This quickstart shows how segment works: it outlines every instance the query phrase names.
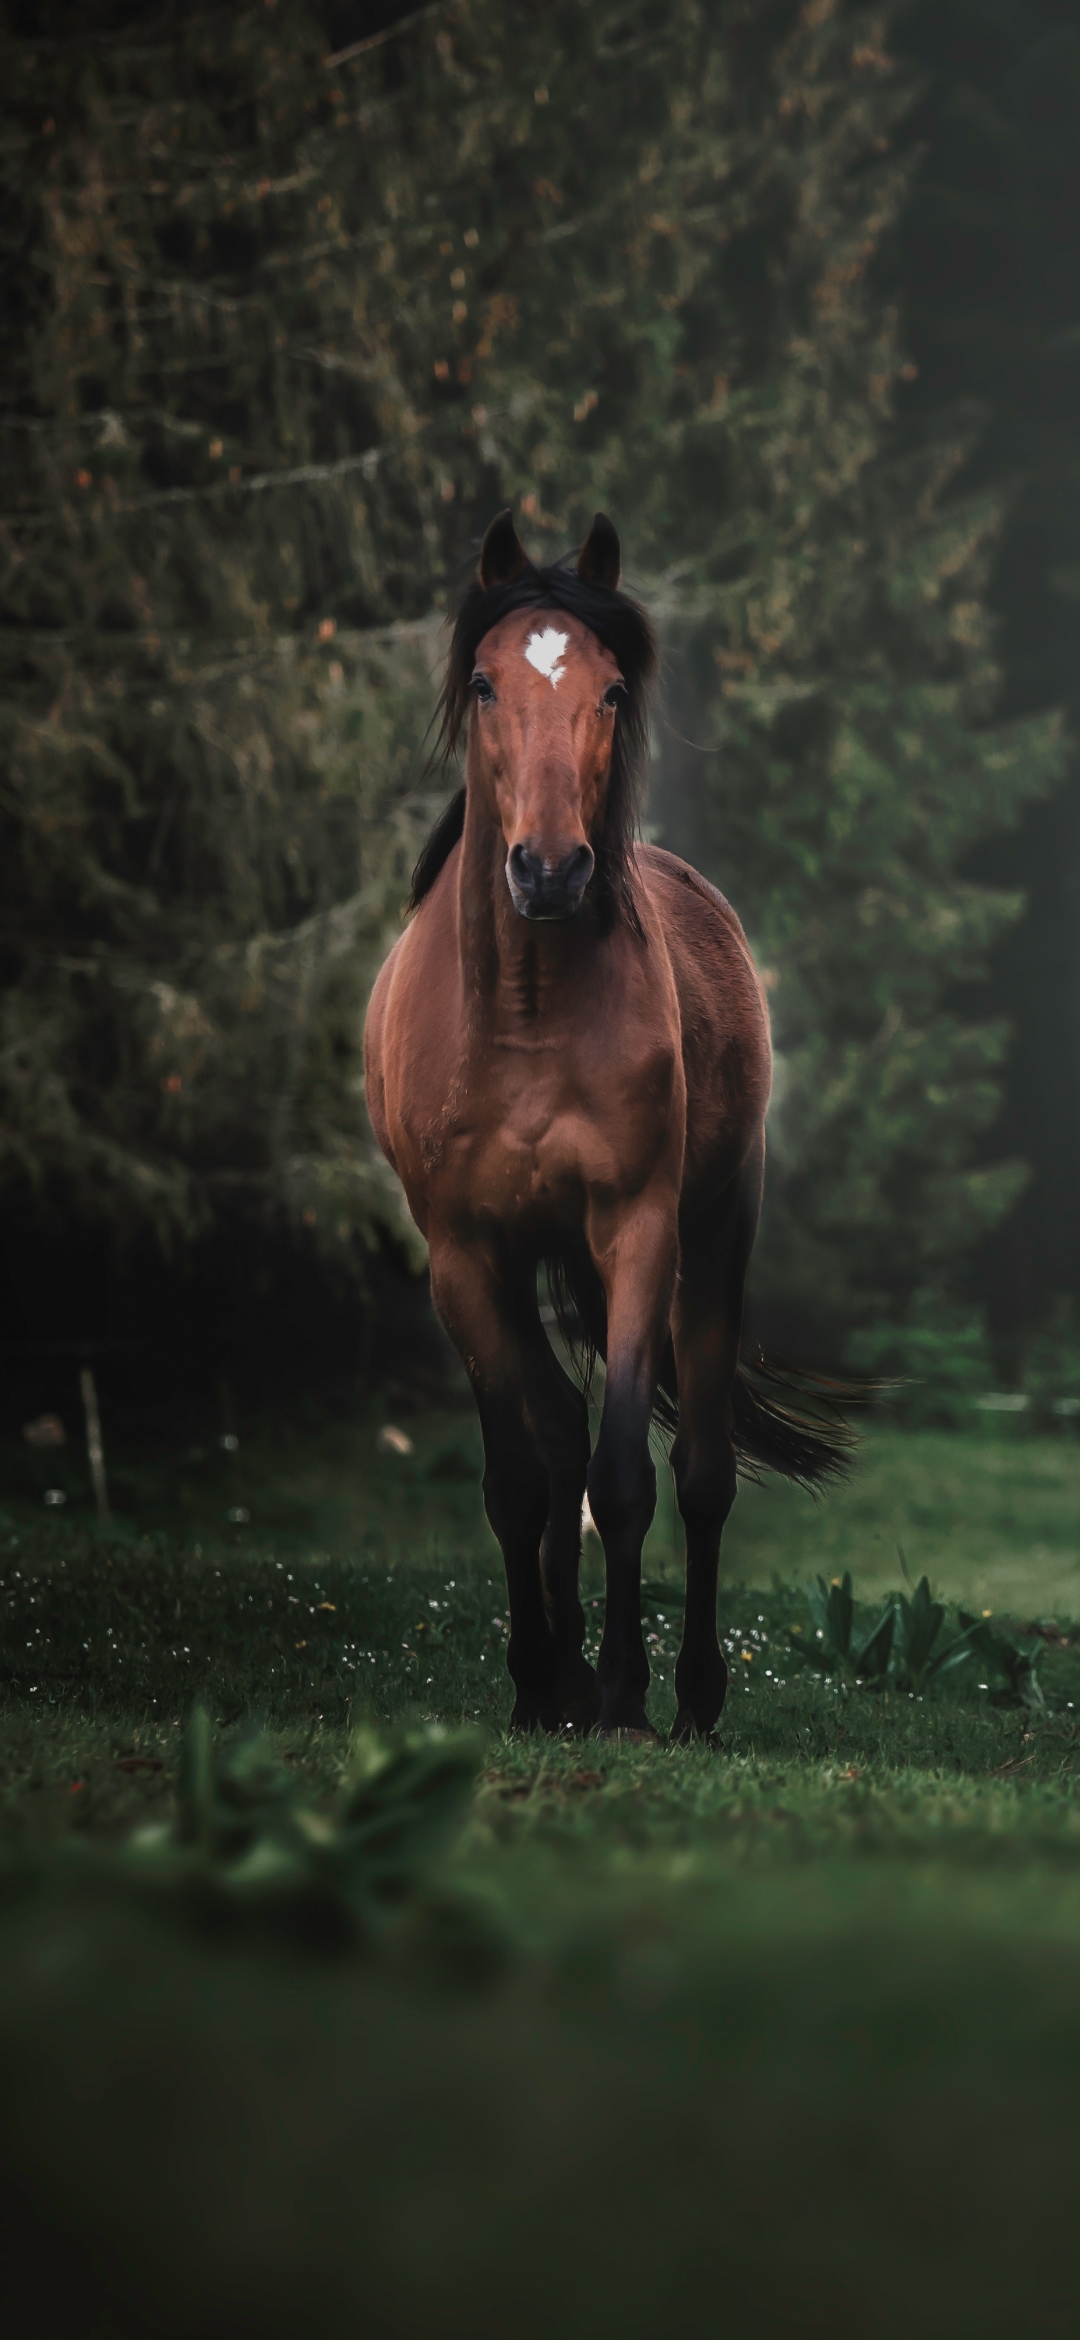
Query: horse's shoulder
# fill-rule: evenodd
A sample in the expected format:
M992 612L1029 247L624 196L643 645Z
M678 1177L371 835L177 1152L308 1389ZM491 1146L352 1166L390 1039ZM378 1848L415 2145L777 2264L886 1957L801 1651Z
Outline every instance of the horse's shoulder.
M747 948L745 933L735 910L718 889L694 867L672 852L653 844L645 844L638 847L638 857L648 873L647 881L658 877L664 894L676 904L686 902L688 898L707 905L722 918L725 925L743 947Z
M399 977L405 974L408 989L407 963L415 947L415 922L411 922L396 938L378 970L369 996L364 1029L364 1051L370 1079L373 1072L381 1075L381 1062L385 1047L393 1045L393 1036L400 1017L403 995Z
M371 996L371 1009L378 1000L387 1001L399 973L415 980L422 969L424 977L430 979L431 962L443 960L453 943L457 872L461 849L459 841L451 846L442 865L417 904L406 905L404 927L383 962Z
M365 1025L365 1045L369 1051L377 1043L385 1016L389 995L405 938L404 933L396 939L380 966L369 996Z

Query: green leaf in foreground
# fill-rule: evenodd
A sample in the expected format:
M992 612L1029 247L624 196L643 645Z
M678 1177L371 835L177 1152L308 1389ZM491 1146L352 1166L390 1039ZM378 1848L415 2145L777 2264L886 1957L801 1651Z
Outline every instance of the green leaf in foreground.
M996 1703L1020 1705L1034 1710L1045 1708L1046 1701L1036 1670L1041 1647L1037 1639L1029 1643L1014 1643L992 1628L985 1619L976 1619L961 1609L959 1617L970 1638L971 1646L1002 1679L1004 1686L994 1694Z
M910 1600L903 1593L897 1596L898 1631L895 1658L895 1677L899 1688L918 1695L971 1657L973 1636L965 1630L952 1642L939 1647L939 1637L945 1617L944 1604L933 1599L928 1578L923 1575Z
M837 1673L851 1685L857 1680L881 1684L887 1676L895 1623L893 1596L887 1598L879 1616L862 1639L854 1638L855 1614L851 1572L827 1585L820 1575L805 1589L816 1636L810 1641L789 1629L788 1637L791 1650L801 1663L829 1673Z
M178 1782L176 1820L136 1831L118 1854L104 1857L103 1864L133 1880L188 1896L204 1913L276 1924L338 1944L372 1936L387 1922L391 1909L419 1896L464 1818L480 1762L480 1741L475 1733L447 1733L435 1726L386 1733L363 1730L353 1742L353 1762L336 1808L328 1813L307 1803L260 1729L247 1730L214 1756L210 1717L197 1705L186 1730Z
M953 1641L942 1644L940 1637L945 1617L944 1605L933 1598L928 1578L924 1575L910 1596L888 1594L877 1618L861 1638L856 1634L851 1572L827 1585L821 1575L805 1588L814 1631L812 1639L794 1628L787 1631L791 1652L802 1665L837 1676L850 1687L858 1683L882 1688L888 1683L917 1696L970 1658L976 1643L977 1623L960 1615L963 1629Z

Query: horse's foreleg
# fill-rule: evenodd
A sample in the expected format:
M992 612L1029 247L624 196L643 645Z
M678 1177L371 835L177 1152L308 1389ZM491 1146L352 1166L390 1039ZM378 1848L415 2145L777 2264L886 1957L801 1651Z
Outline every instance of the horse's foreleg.
M718 1638L716 1613L720 1539L736 1493L736 1458L729 1427L731 1394L739 1357L745 1276L756 1225L761 1173L755 1161L726 1198L684 1216L680 1273L672 1319L679 1392L679 1424L671 1458L686 1537L686 1593L683 1637L675 1673L677 1712L672 1737L683 1740L712 1733L723 1709L729 1672Z
M559 1364L541 1327L534 1295L523 1311L522 1353L528 1425L549 1473L549 1506L540 1559L543 1600L555 1650L555 1671L542 1718L551 1730L590 1729L598 1717L599 1695L595 1673L583 1654L584 1616L578 1591L582 1506L590 1448L587 1401Z
M590 1247L606 1287L608 1310L607 1373L601 1424L587 1480L590 1508L605 1549L607 1590L604 1628L597 1669L601 1695L600 1728L653 1733L644 1707L650 1672L640 1623L641 1547L655 1509L656 1477L648 1443L660 1360L669 1329L678 1253L675 1208L666 1198L645 1202L605 1226L600 1241L590 1232Z
M514 1728L535 1728L543 1718L555 1669L555 1652L542 1597L539 1554L548 1514L548 1475L526 1423L520 1348L506 1292L488 1264L478 1253L436 1238L431 1242L431 1283L435 1308L467 1370L477 1404L485 1449L483 1491L487 1517L502 1550L508 1589L510 1632L507 1661L516 1694L512 1720Z

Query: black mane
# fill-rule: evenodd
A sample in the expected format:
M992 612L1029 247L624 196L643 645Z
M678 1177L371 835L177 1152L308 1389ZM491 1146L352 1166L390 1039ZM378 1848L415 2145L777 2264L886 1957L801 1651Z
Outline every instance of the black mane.
M608 794L600 837L595 841L596 867L589 889L597 903L603 931L620 918L640 934L641 926L634 896L632 855L637 823L637 799L648 746L648 691L657 667L656 641L646 612L623 591L580 578L568 557L544 568L531 563L512 581L485 588L477 579L467 588L457 610L439 711L439 728L432 762L449 763L455 756L471 696L471 681L478 644L504 617L521 608L557 608L580 620L617 658L627 691L617 710ZM463 830L466 792L461 786L441 815L419 855L414 871L406 912L414 911L430 890Z

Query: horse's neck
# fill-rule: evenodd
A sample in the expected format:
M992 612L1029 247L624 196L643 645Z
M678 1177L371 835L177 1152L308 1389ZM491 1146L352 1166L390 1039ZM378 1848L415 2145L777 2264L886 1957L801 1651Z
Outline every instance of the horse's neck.
M505 874L506 846L501 832L467 801L458 874L457 905L458 947L465 993L478 1017L499 1027L536 1029L560 1021L568 1000L577 995L596 941L591 914L584 910L565 923L528 922L514 911Z

